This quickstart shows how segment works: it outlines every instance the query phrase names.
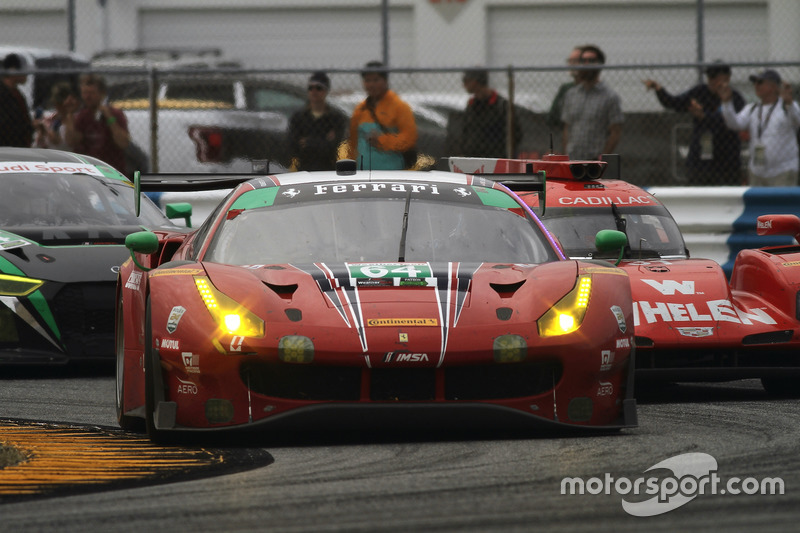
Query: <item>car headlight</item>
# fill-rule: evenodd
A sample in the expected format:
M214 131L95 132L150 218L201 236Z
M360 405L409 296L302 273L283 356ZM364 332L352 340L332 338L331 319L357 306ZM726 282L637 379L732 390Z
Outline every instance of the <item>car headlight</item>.
M45 283L41 280L18 276L4 274L0 274L0 295L7 296L22 297L28 295L43 285Z
M591 275L579 276L576 286L537 321L538 331L541 337L557 336L571 333L580 327L588 307L591 291Z
M265 333L264 321L234 300L218 290L207 277L198 276L194 278L197 289L206 307L220 328L233 335L248 337L263 337Z

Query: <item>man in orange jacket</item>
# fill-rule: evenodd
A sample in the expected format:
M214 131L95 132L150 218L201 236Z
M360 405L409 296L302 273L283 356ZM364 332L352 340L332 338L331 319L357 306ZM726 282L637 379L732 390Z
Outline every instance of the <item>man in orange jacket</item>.
M409 165L404 164L404 153L415 148L418 136L416 124L410 106L388 88L388 73L381 62L374 61L368 63L362 73L362 79L367 98L356 106L351 119L348 157L357 161L358 168L371 169L395 170L405 168Z

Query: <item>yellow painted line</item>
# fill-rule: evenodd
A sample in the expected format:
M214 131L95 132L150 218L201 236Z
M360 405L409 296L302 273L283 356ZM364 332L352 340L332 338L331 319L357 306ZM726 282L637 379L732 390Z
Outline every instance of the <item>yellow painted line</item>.
M4 421L0 421L0 443L16 448L27 458L20 463L0 469L0 498L6 496L38 494L77 485L104 484L121 481L163 477L176 471L184 472L221 464L225 461L221 453L202 448L164 447L153 444L148 438L101 430L73 427L62 427L45 424L26 424Z

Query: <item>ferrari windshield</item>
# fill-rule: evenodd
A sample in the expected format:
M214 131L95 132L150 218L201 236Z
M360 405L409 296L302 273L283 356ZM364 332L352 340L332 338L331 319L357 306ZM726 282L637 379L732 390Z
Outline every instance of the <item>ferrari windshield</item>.
M597 232L604 229L620 230L627 234L631 257L642 255L664 257L686 257L685 243L677 225L667 210L663 206L652 207L624 207L614 208L608 207L548 208L542 220L547 228L557 236L567 255L573 258L590 258L597 254L594 240Z
M83 174L37 174L33 173L17 174L8 173L0 175L0 227L41 226L118 226L141 225L151 227L171 225L154 204L143 198L141 205L141 214L138 218L134 212L133 187L124 181Z
M555 250L532 220L503 207L492 207L480 204L465 204L400 197L328 199L327 200L244 210L239 213L229 212L227 219L218 230L205 256L205 260L239 265L256 264L359 261L440 261L540 263L558 259Z

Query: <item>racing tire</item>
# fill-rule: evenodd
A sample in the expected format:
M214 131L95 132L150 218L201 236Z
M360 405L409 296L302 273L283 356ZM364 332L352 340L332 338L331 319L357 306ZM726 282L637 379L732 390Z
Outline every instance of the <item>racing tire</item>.
M151 308L150 297L148 296L146 302L144 346L145 388L145 422L147 434L152 442L159 444L168 444L170 440L167 433L157 428L155 424L155 410L159 400L164 397L164 393L160 357L153 347Z
M777 377L762 377L761 380L762 385L767 393L772 396L780 398L800 398L800 380L797 379Z
M138 417L129 416L124 414L123 409L124 387L124 335L123 302L121 294L118 298L116 313L115 345L116 359L116 413L119 426L124 430L138 433L142 433L146 430L144 420Z

